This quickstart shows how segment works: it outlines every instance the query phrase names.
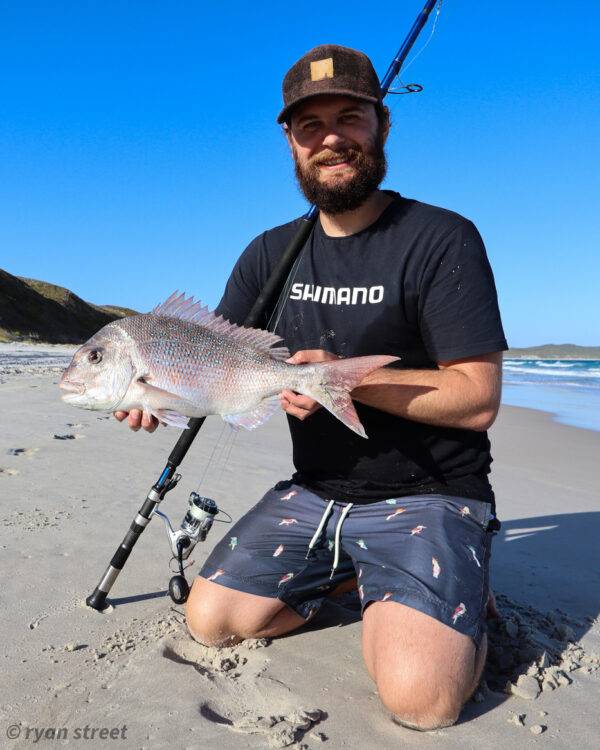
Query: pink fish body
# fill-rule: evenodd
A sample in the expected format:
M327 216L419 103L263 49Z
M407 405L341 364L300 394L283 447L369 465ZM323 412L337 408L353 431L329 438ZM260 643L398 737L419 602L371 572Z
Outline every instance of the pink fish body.
M122 318L103 327L75 353L59 384L66 402L83 408L107 411L141 409L166 424L186 428L189 418L215 414L234 425L252 429L263 423L280 407L278 394L287 388L313 398L356 433L367 437L348 394L369 373L397 359L391 356L361 357L301 365L286 364L289 353L277 336L266 331L241 327L230 323L192 299L176 293L150 313Z

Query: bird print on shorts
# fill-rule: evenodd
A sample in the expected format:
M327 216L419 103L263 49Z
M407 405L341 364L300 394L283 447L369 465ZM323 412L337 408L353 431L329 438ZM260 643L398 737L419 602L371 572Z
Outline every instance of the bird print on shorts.
M222 569L216 569L218 570L206 579L209 581L213 581L220 576L226 572Z
M461 602L455 609L452 618L452 623L455 625L458 619L463 616L466 612L466 606Z
M280 497L280 500L284 501L288 501L289 500L293 497L298 494L298 492L294 490L292 491L291 491L285 495Z
M275 557L277 557L281 555L284 550L284 545L280 544L275 550L272 556Z
M427 527L423 525L418 525L412 529L410 533L412 535L420 535L424 529L428 528Z
M297 519L293 518L285 518L280 521L278 525L281 526L290 525L298 523Z
M476 551L474 547L470 545L467 545L467 548L470 552L475 562L480 569L482 567L481 566L480 562L477 557Z
M405 512L407 510L404 508L397 508L394 512L388 515L387 515L385 520L388 521L397 516Z

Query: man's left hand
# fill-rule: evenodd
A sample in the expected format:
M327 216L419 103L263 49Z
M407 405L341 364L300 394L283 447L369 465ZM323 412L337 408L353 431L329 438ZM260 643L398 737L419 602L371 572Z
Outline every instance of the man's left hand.
M321 406L318 402L311 398L294 392L290 390L284 390L280 395L281 404L284 411L289 414L303 420L317 411ZM288 363L296 365L310 363L337 360L337 356L324 350L316 349L309 350L300 350L287 360Z

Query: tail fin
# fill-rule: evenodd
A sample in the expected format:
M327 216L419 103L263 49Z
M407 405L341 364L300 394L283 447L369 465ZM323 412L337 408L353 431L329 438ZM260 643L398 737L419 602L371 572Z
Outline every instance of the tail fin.
M302 393L317 401L345 425L362 437L367 438L364 428L359 419L349 393L371 372L397 360L398 357L382 355L349 358L336 361L319 363L315 366L319 374L312 383L302 389Z

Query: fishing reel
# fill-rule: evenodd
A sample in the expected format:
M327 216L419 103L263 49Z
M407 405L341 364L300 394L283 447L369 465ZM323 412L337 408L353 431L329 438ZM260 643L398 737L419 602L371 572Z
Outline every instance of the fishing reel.
M188 502L189 506L184 518L179 528L174 530L167 515L155 508L154 513L163 519L173 555L179 566L179 573L170 578L168 590L172 600L177 604L186 603L190 589L184 574L183 561L187 559L198 542L204 541L213 524L215 516L220 512L214 500L201 496L195 492L191 492Z

